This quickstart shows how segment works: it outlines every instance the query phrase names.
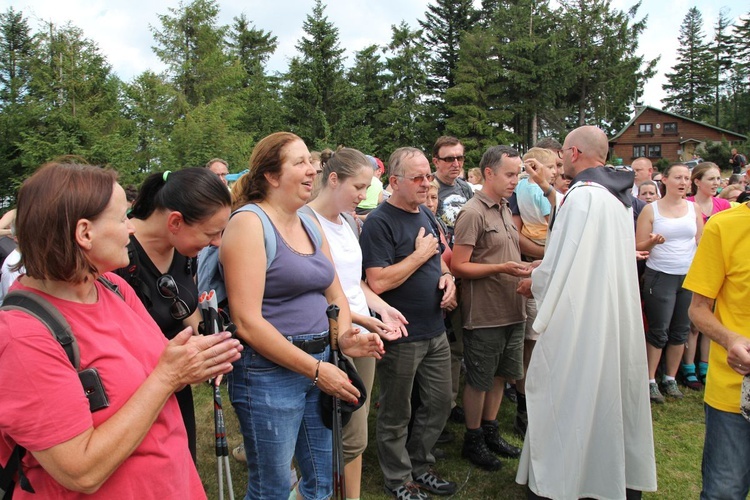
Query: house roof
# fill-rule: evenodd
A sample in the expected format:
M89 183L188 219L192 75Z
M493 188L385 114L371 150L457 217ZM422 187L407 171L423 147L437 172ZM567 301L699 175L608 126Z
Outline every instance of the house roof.
M694 123L724 133L731 134L744 139L747 140L747 136L702 122L686 117L660 109L649 106L636 106L636 113L632 119L613 137L608 142L615 142L648 108L656 112L686 121Z

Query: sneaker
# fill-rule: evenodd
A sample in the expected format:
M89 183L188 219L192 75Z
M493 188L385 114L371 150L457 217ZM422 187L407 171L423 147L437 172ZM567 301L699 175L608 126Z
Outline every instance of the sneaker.
M453 434L448 430L447 429L443 429L443 430L438 438L436 442L438 444L443 444L452 442L454 438Z
M498 426L497 422L493 421L492 423L483 423L481 427L485 442L489 450L506 458L516 458L520 457L521 449L510 444L499 435Z
M657 383L649 383L650 401L657 404L664 404L665 400L663 396L659 390Z
M528 424L528 413L524 412L517 412L515 417L514 424L514 430L520 437L525 438L526 431Z
M465 413L463 408L457 405L452 408L449 418L453 423L464 424L465 422Z
M431 493L442 496L452 495L457 489L456 483L442 479L434 470L431 469L417 477L414 481L421 489L429 491Z
M467 430L464 437L464 442L462 452L462 457L465 458L475 465L485 470L492 471L496 471L500 469L502 464L500 460L490 451L485 442L483 434L481 430L472 432Z
M504 397L508 400L510 400L513 404L517 403L517 393L515 385L506 383L506 385L504 391Z
M232 455L237 461L246 463L247 461L246 455L244 447L244 443L232 449Z
M424 492L420 490L418 485L414 482L408 482L394 489L390 489L386 485L385 490L386 494L387 494L398 500L430 500L431 497Z
M683 399L683 394L679 389L675 380L670 380L668 381L664 381L663 386L662 386L664 390L666 395L678 399Z

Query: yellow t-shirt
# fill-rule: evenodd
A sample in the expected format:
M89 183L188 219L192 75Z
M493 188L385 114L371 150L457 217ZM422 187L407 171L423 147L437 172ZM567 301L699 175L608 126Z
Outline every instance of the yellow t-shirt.
M723 325L732 331L750 338L750 209L746 203L737 207L717 213L710 218L705 227L693 261L683 285L687 289L715 300L714 314ZM709 364L704 401L716 410L739 413L742 376L727 365L727 351L720 345L711 341Z

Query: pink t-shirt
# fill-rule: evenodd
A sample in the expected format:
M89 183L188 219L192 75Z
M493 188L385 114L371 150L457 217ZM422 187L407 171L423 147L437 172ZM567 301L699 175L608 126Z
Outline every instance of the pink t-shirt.
M0 311L0 379L3 388L0 392L0 463L6 463L16 442L31 451L44 450L72 439L93 426L97 427L118 411L152 372L167 341L128 284L118 276L107 274L108 279L118 284L126 301L96 282L99 299L96 304L82 304L40 294L58 308L70 324L79 345L82 368L97 367L110 402L109 408L91 413L77 374L62 348L46 327L29 315L16 311ZM116 499L205 499L206 495L188 449L186 432L176 398L171 396L142 442L96 493L99 498ZM17 487L13 499L69 499L90 497L64 488L42 469L30 452L23 458L23 468L37 494L30 494ZM17 281L11 289L28 289Z
M713 206L711 216L721 211L731 208L731 204L726 199L716 197L712 197ZM688 196L686 199L693 202L695 201L695 196ZM703 221L705 224L709 217L702 213Z

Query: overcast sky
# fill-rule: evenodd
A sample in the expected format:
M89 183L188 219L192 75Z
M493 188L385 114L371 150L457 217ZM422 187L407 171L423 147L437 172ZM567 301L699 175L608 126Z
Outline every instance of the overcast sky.
M149 26L159 26L157 15L166 13L180 3L176 0L0 0L0 9L5 12L10 6L23 12L35 31L44 23L64 24L69 21L83 30L86 37L95 41L118 75L126 81L148 69L159 71L164 68L151 49L153 41ZM746 0L669 0L644 0L638 16L648 15L648 23L639 45L641 53L650 59L661 55L656 76L647 83L641 101L648 105L661 107L662 84L666 82L664 75L675 63L679 27L689 8L695 5L701 11L704 21L704 33L711 37L720 9L724 6L733 22L740 16L747 17L750 9ZM350 64L355 52L371 44L386 45L392 36L390 26L405 21L416 28L418 19L423 19L426 6L435 0L327 0L327 17L339 30L341 44ZM234 17L244 12L257 28L272 32L278 39L279 45L269 64L270 70L285 71L289 59L296 54L295 44L303 34L302 25L306 15L312 11L314 0L220 0L220 23L229 25ZM636 2L630 0L612 0L612 6L625 10Z

